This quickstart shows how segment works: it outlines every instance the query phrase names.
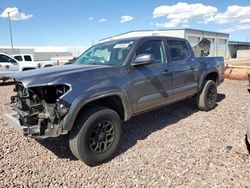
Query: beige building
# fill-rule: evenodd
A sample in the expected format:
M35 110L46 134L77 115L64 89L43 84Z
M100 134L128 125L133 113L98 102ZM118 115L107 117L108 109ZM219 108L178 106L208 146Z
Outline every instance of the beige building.
M229 51L229 53L230 57L228 58L250 58L250 42L243 42L233 41L229 41L229 47L228 45Z

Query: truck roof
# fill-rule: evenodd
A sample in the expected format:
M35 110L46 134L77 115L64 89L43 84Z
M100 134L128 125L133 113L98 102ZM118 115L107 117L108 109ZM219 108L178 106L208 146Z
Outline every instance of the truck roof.
M187 41L186 39L182 38L166 36L139 36L135 37L129 37L125 38L113 39L107 40L109 41L101 42L100 45L101 43L121 41L128 40L132 40L136 41L146 39L152 39L152 40L156 39L163 38L167 40L172 40L170 39L178 40Z
M9 57L13 59L13 57L9 54L4 53L0 53L0 55L4 55Z

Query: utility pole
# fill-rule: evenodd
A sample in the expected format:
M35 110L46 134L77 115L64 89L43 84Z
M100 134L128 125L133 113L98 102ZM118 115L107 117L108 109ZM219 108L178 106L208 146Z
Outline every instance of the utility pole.
M6 13L8 14L9 26L10 37L11 43L12 53L14 54L13 44L12 33L11 25L9 13L11 12Z
M10 37L11 43L12 53L14 54L13 42L12 33L11 25L10 18L10 14L9 16L10 12L7 12L8 16L9 28ZM4 12L5 10L1 8L0 9L1 10Z

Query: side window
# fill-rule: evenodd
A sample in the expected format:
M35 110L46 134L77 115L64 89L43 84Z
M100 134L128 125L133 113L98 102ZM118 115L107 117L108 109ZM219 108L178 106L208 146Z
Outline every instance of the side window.
M166 58L164 44L162 41L150 41L145 43L137 50L136 55L137 56L141 54L152 54L154 57L156 61L156 63L164 63L166 60Z
M22 58L22 56L14 56L15 59L19 61L23 61Z
M187 45L184 41L183 41L172 40L168 41L168 46L170 54L171 61L175 62L176 61L182 61L187 59L191 56L190 55Z
M122 49L121 48L118 52L117 57L118 60L122 61L126 58L128 54L130 49L126 48Z
M25 55L24 58L25 61L32 61L31 56L27 55Z
M11 63L9 62L13 63L15 63L17 62L13 59L9 57L4 55L0 55L0 62L3 63Z
M6 60L5 56L1 55L0 56L0 61L1 63L6 62Z

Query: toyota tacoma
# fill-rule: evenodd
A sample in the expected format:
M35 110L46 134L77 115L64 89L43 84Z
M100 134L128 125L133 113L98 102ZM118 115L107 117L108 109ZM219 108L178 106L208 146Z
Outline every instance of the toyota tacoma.
M195 57L192 48L187 40L172 37L148 36L122 39L96 44L84 52L73 64L26 72L10 75L15 81L15 96L11 96L11 104L16 114L6 116L11 123L22 131L24 135L38 139L57 137L61 135L68 135L70 149L76 158L91 166L98 165L111 159L117 148L122 134L122 123L137 115L156 108L189 98L194 98L197 106L200 110L208 111L216 107L217 93L217 86L224 81L224 59L220 57Z

